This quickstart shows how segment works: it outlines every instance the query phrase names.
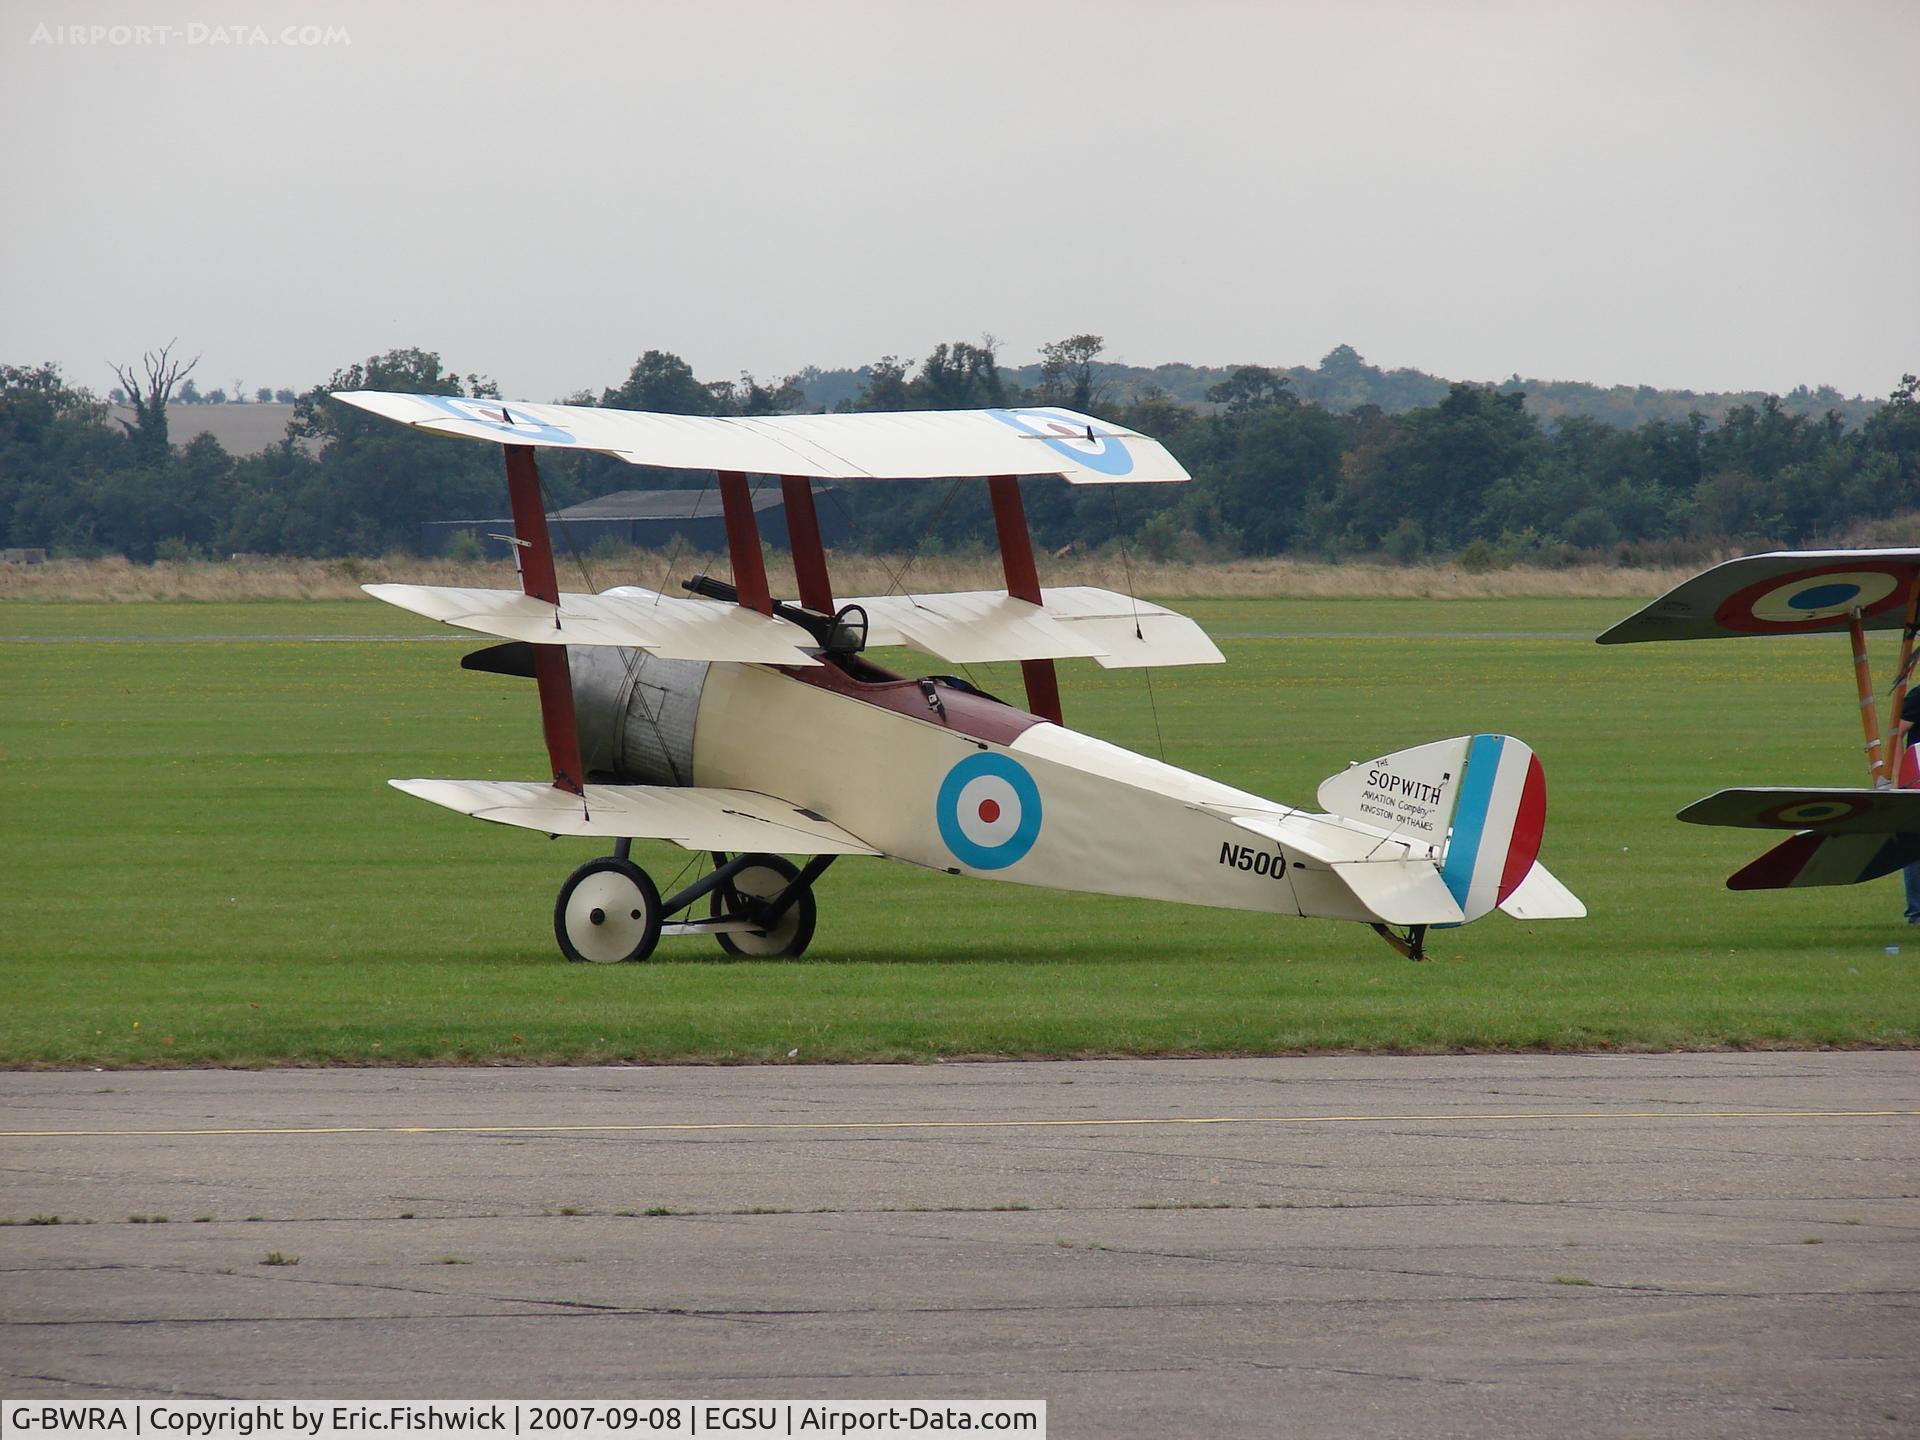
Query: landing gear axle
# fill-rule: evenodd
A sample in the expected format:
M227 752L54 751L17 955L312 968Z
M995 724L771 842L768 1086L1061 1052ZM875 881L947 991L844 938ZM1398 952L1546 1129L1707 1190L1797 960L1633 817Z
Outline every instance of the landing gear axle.
M713 871L663 901L652 879L630 860L631 841L617 840L613 855L586 862L566 880L555 903L554 926L561 951L571 962L632 963L649 959L663 934L709 933L728 954L745 958L798 958L812 940L818 912L812 886L837 856L814 856L802 870L778 854L747 853L733 857L715 852ZM693 905L707 898L707 917L693 918Z

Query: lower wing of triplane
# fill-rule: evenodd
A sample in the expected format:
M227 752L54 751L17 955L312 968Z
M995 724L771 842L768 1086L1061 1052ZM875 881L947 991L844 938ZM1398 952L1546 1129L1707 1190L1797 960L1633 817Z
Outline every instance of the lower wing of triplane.
M1846 885L1877 879L1920 859L1920 790L1848 788L1755 787L1720 791L1686 807L1677 818L1690 823L1753 829L1792 830L1798 832L1731 876L1727 888L1744 890Z
M735 789L589 784L579 796L542 782L416 779L398 779L388 782L399 790L473 817L556 835L668 840L694 851L764 852L824 855L882 853L815 813L762 793Z

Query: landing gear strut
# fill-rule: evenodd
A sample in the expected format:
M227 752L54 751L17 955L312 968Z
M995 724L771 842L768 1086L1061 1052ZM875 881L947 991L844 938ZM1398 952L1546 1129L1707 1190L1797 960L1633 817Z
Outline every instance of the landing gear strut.
M617 840L614 854L587 862L569 877L556 900L554 925L561 952L572 962L627 963L647 960L663 935L711 933L728 954L748 958L799 957L812 940L818 911L811 887L837 856L816 856L802 869L777 854L747 853L732 857L716 851L713 871L663 901L652 879L630 860L631 841ZM709 898L707 917L692 918L692 907L703 898Z

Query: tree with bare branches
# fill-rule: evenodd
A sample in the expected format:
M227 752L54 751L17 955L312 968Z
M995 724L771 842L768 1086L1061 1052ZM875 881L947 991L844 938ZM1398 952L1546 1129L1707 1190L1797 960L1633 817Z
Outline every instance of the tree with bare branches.
M136 374L132 366L112 366L135 412L135 420L119 422L127 429L133 446L142 463L157 463L165 460L169 452L167 406L178 383L187 377L198 363L199 355L184 363L170 356L178 337L156 352L144 352L142 359L144 379Z

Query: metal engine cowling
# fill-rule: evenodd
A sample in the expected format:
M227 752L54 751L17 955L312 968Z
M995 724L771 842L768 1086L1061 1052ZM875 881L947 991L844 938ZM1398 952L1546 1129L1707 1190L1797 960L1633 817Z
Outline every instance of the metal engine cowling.
M709 665L704 661L664 659L643 650L596 646L568 646L568 655L583 763L590 779L630 784L689 785L693 783L694 732Z
M589 780L625 784L693 785L693 736L708 668L708 662L664 659L644 650L598 646L567 646L583 767ZM525 642L511 642L468 653L461 662L464 669L528 678L534 675L533 647Z

